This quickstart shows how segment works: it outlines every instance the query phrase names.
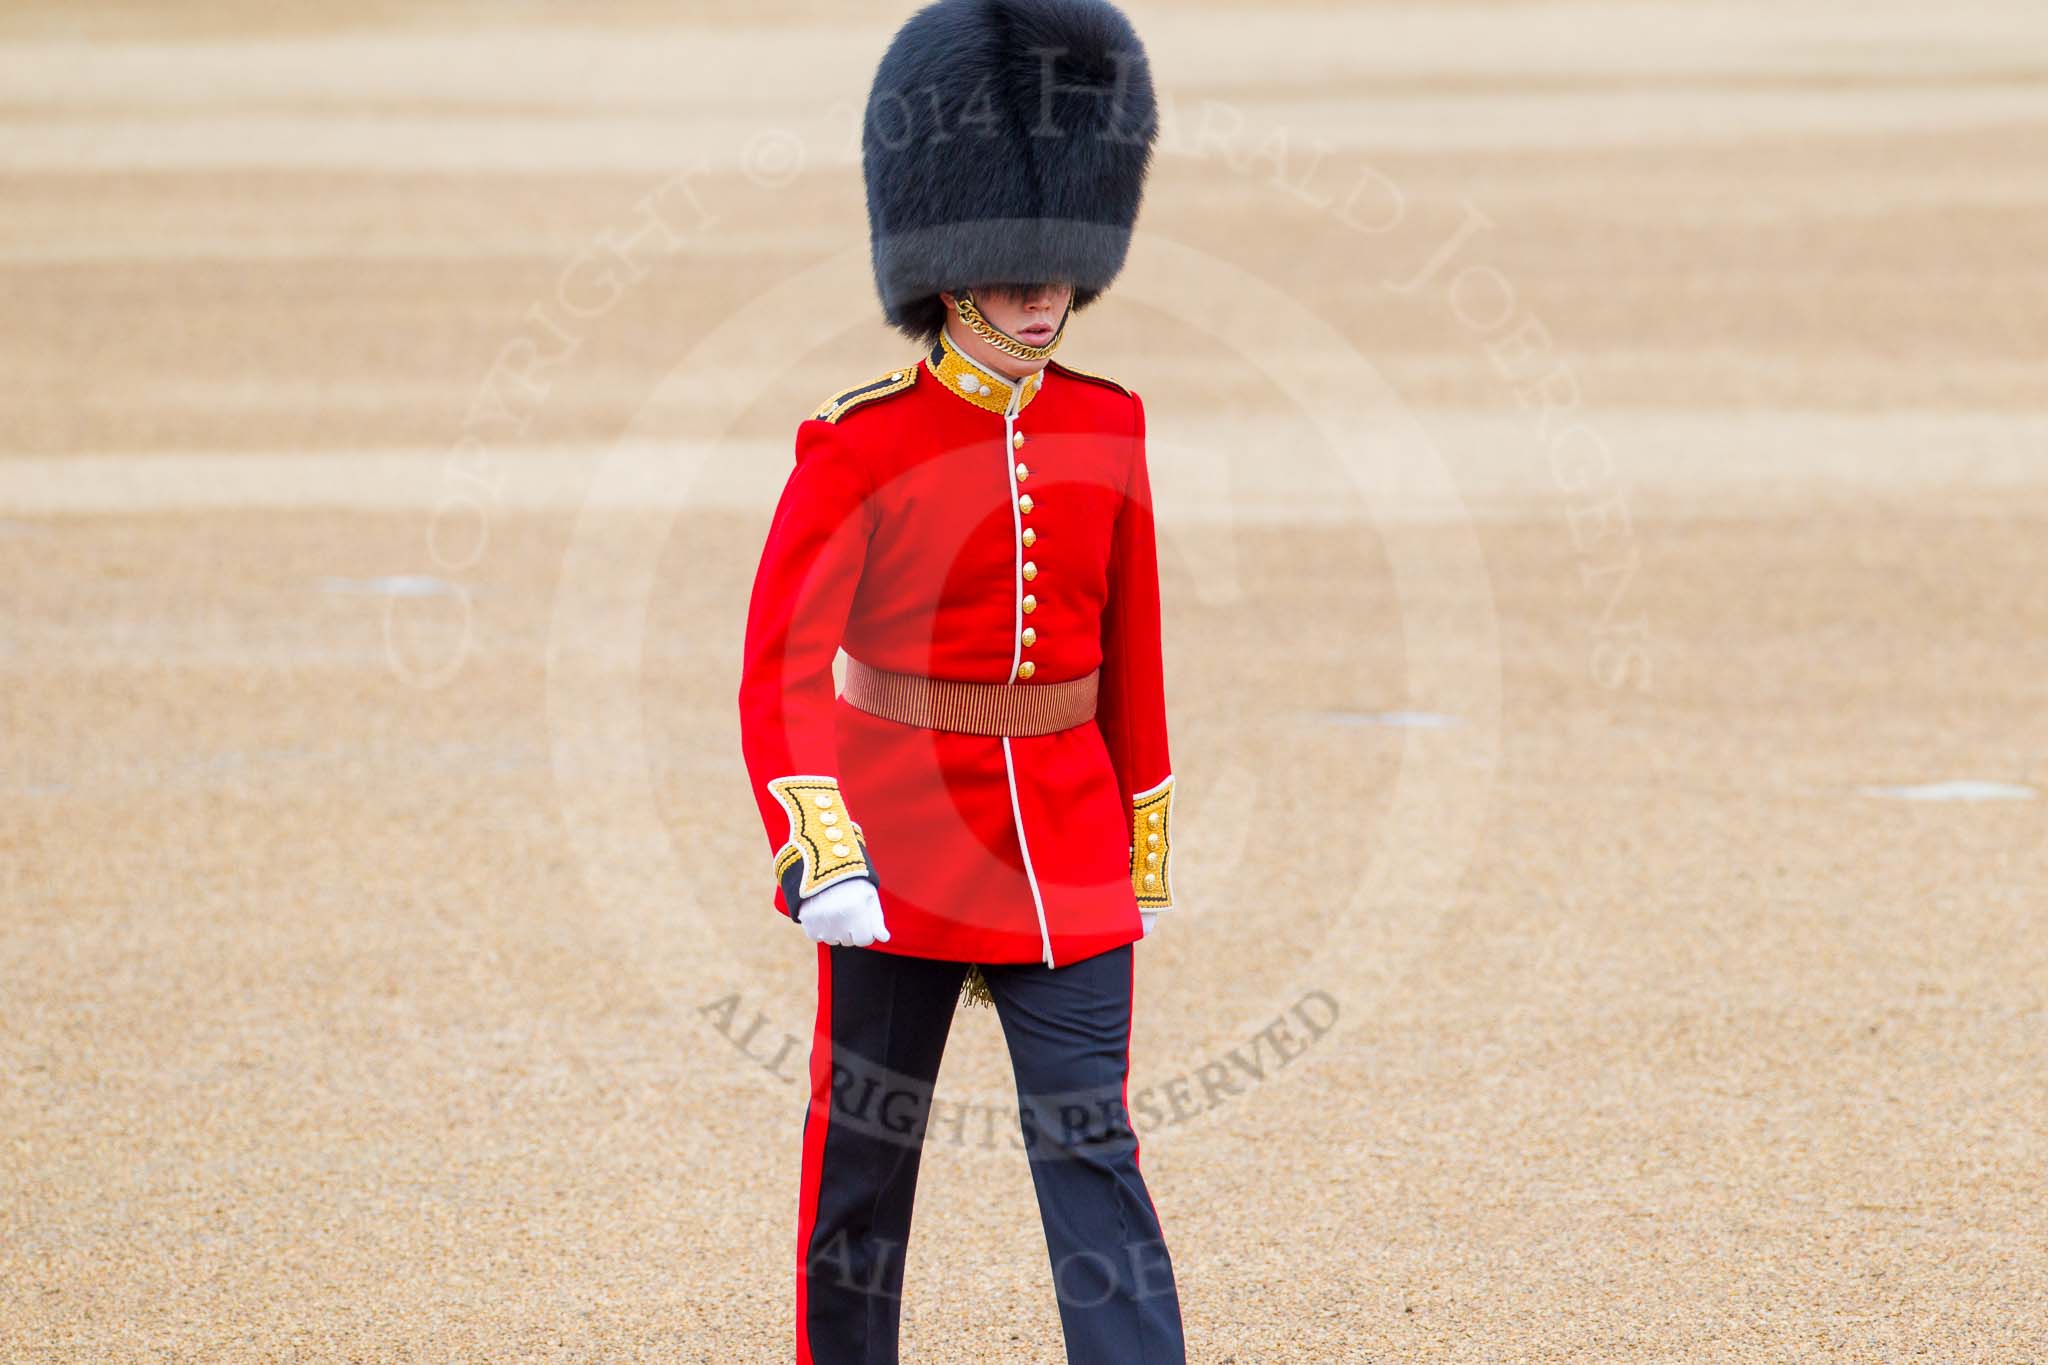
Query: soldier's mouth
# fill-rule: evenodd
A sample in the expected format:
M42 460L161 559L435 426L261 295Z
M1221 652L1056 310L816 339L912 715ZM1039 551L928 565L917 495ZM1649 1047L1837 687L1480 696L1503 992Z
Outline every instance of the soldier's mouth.
M1039 344L1053 336L1054 328L1048 324L1033 324L1022 329L1019 334L1020 338L1033 344Z

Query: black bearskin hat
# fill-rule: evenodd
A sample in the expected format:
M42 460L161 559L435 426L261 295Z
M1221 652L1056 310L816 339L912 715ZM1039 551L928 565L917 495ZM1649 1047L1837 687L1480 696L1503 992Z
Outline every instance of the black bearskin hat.
M873 266L886 320L922 343L935 339L944 318L937 293L996 283L1072 282L1078 309L1106 290L1124 263L1159 125L1147 56L1125 15L1106 0L936 0L900 28L878 68L865 113L862 144Z

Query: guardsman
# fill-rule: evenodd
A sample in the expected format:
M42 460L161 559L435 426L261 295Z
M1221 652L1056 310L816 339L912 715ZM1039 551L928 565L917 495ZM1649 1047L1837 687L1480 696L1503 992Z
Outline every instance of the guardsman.
M816 944L817 996L798 1214L795 1341L799 1365L893 1362L918 1162L951 1015L962 996L994 1004L1014 1063L1022 1126L1070 1361L1104 1365L1185 1361L1177 1292L1127 1107L1134 946L1171 905L1172 773L1167 740L1155 537L1142 401L1123 385L1052 360L1074 313L1101 295L1122 268L1157 133L1157 109L1144 51L1124 15L1104 0L938 0L907 21L882 59L865 113L862 149L874 270L885 318L918 346L888 369L827 399L796 431L795 459L769 528L750 600L739 699L743 753L769 842L776 906Z

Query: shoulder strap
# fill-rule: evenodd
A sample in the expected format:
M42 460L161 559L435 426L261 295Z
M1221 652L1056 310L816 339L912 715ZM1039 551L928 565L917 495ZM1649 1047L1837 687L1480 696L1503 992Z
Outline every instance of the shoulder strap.
M847 413L863 405L906 390L915 383L917 365L913 363L867 382L850 387L835 394L824 402L812 415L814 419L836 422Z
M1049 366L1068 376L1105 387L1121 394L1129 395L1129 390L1119 382L1109 377L1080 370L1061 361L1051 360Z

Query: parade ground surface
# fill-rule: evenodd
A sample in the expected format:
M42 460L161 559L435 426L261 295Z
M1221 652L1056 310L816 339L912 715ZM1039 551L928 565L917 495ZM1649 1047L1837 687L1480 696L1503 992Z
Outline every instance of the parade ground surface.
M1181 902L1137 953L1131 1099L1198 1363L2048 1359L2048 872L2046 12L2037 4L1332 3L1234 8L1138 4L1169 118L1126 276L1071 328L1061 358L1120 378L1146 399L1160 522ZM874 316L856 148L856 110L898 10L794 5L217 4L17 3L0 15L0 536L8 598L0 791L0 1358L10 1361L786 1361L814 951L772 908L769 855L740 762L735 698L745 599L798 421L829 395L911 359ZM1059 1327L997 1019L963 1009L945 1062L903 1303L906 1360L1060 1362Z

